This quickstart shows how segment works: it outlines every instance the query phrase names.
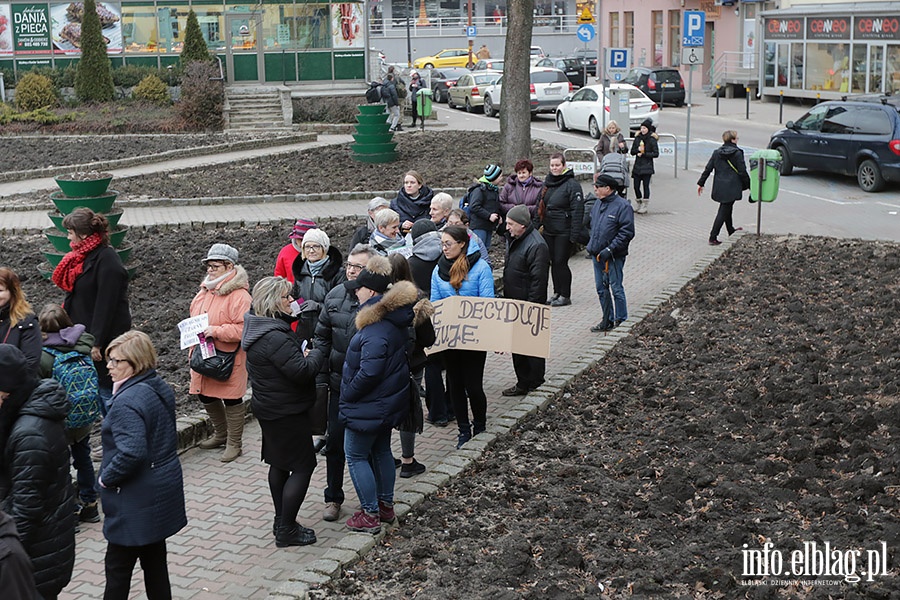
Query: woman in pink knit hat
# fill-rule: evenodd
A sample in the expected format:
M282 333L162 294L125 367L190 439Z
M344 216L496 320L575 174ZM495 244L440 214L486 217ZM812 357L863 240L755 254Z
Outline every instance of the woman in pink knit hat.
M315 221L301 218L296 221L289 236L290 242L281 249L277 257L274 271L274 275L286 278L293 283L294 279L292 268L293 262L302 251L302 241L305 234L308 230L317 228Z

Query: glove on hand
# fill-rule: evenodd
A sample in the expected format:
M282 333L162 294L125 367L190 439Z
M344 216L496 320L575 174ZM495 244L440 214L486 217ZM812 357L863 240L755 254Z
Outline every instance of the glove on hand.
M601 262L606 261L612 259L613 255L612 251L608 248L604 248L599 254L597 259Z

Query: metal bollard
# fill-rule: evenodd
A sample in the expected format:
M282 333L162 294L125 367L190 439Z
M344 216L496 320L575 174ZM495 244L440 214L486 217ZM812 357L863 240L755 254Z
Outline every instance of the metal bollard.
M748 85L746 88L745 86L746 106L746 119L749 120L750 118L749 111L750 113L750 88Z
M720 91L721 85L717 84L716 87L716 116L719 116L720 93Z
M817 93L816 98L816 104L818 105L821 101L821 94L819 93Z
M784 94L783 89L781 92L780 90L779 103L779 124L783 124L783 108Z

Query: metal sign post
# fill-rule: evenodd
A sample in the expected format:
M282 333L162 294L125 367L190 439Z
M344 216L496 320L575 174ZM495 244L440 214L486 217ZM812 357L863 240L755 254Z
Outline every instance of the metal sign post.
M694 67L699 64L703 64L703 48L705 41L705 24L706 16L704 11L685 11L682 32L682 64L689 64L689 76L685 148L685 170L689 169L689 153L693 79Z

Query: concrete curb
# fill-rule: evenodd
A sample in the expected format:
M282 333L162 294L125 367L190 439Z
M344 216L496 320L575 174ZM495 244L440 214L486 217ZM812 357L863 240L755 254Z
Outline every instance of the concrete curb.
M489 422L486 432L473 439L462 448L431 468L428 476L423 476L412 489L395 495L395 509L398 519L396 523L383 527L378 534L349 533L337 544L336 549L326 552L325 559L314 561L290 576L289 581L270 590L266 600L309 600L309 590L330 580L339 579L345 570L360 560L384 538L387 532L399 526L399 522L440 488L459 476L482 457L487 449L494 445L500 437L516 429L524 418L546 407L563 396L565 388L586 371L601 361L616 344L630 334L632 328L670 299L729 249L741 235L736 235L723 242L720 246L713 247L680 278L634 313L634 319L603 335L582 355L570 363L569 367L551 376L541 387L524 397L521 402Z

